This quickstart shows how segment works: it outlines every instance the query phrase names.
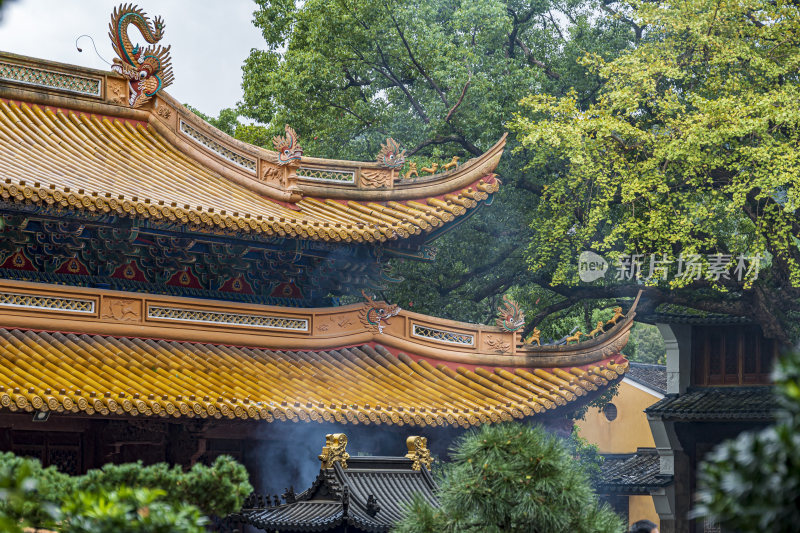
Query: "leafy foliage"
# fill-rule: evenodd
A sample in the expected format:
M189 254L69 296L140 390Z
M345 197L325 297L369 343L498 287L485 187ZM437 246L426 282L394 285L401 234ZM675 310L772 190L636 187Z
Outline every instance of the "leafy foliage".
M550 168L557 160L565 171L553 176L542 195L534 220L537 228L527 248L531 268L548 271L552 285L579 286L574 258L579 250L594 249L613 257L621 253L655 254L669 262L674 275L680 254L723 254L729 267L736 267L738 256L763 256L768 267L756 280L752 271L743 285L734 279L678 277L666 281L655 275L648 283L659 288L647 293L661 299L666 288L672 301L717 311L747 314L757 319L768 334L786 341L796 333L793 315L800 310L800 204L800 151L800 110L796 104L800 91L800 6L793 2L752 0L726 3L709 0L652 3L633 0L622 5L645 34L636 48L611 61L590 53L580 62L604 81L596 101L587 105L579 91L558 97L541 93L527 97L511 126L531 157L531 170Z
M153 489L120 487L119 489L101 493L76 492L68 497L63 506L63 520L59 526L62 533L104 533L112 531L118 533L204 533L207 520L196 507L183 503L169 503L165 501L166 491Z
M0 501L0 510L17 522L22 521L38 526L52 524L51 507L64 505L69 501L77 502L85 500L84 496L74 496L78 494L109 494L124 487L132 490L143 489L162 491L157 494L159 502L173 509L181 516L187 516L180 511L186 505L196 506L203 514L225 516L240 509L246 496L252 492L247 473L243 466L227 456L219 456L211 466L197 464L185 473L177 466L170 466L164 463L144 466L139 462L119 465L109 464L100 469L90 470L82 476L70 476L59 471L54 467L43 468L38 460L16 456L9 452L0 454L0 468L6 472L10 479L18 479L24 475L34 483L37 489L14 505ZM154 493L137 493L133 495L126 492L114 497L127 498L132 502L139 497L151 497Z
M504 122L521 109L518 102L531 91L564 95L572 87L589 103L599 89L601 80L576 61L588 51L608 58L629 47L635 34L627 23L605 15L598 0L525 2L514 0L353 1L312 0L303 2L261 0L254 20L265 36L265 49L253 51L244 66L242 114L279 134L288 122L298 131L307 155L372 160L388 135L398 140L408 149L409 159L418 163L443 162L458 154L462 162L490 147L505 131ZM504 183L493 204L436 241L439 254L433 263L398 261L392 267L406 282L390 287L384 296L406 308L452 318L487 323L494 319L500 296L511 288L542 297L542 305L527 308L530 319L539 324L538 312L546 307L544 301L559 300L550 291L534 286L543 277L527 269L524 256L525 244L533 237L530 225L542 186L557 168L523 171L530 156L526 148L516 154L506 153L498 170Z
M23 463L14 468L6 464L0 466L0 531L8 533L22 533L23 527L32 523L54 522L59 516L57 506L37 501L36 497L37 481L33 476L33 472L36 465L32 462ZM33 515L36 511L35 519L31 521L25 520L25 517ZM32 503L36 501L36 507Z
M579 433L579 429L576 425L573 429L568 438L564 441L567 451L571 457L579 462L593 485L600 475L602 466L604 459L598 450L598 446L581 437Z
M758 433L745 433L718 446L701 465L698 481L699 488L694 516L708 519L724 527L745 533L767 531L795 531L800 520L800 403L800 354L783 357L777 366L775 376L780 400L785 410L778 424Z
M101 492L111 487L119 486L157 488L166 491L165 498L172 503L188 502L198 506L206 514L224 516L236 511L240 508L244 500L252 491L245 468L228 456L219 456L211 466L198 463L185 473L179 466L169 466L165 462L143 467L141 463L130 463L119 465L108 464L99 469L91 470L79 478L77 489L92 492Z
M722 253L735 268L737 255L764 255L763 270L756 282L752 272L746 286L728 279L652 280L639 312L652 312L661 301L712 311L748 314L761 324L767 334L786 341L796 333L800 275L797 220L798 120L798 7L795 3L760 0L724 4L711 0L659 3L636 0L546 0L532 4L515 0L338 1L316 0L301 2L260 0L254 21L265 37L265 49L253 51L244 66L244 101L236 110L259 124L234 128L235 137L264 145L288 122L300 133L308 155L372 160L384 138L391 135L407 147L410 160L420 163L470 157L489 147L502 133L510 116L516 136L498 169L505 185L488 208L438 239L439 257L434 263L396 262L392 267L406 280L383 295L404 307L451 318L489 323L502 293L513 292L524 304L530 322L523 333L561 319L586 318L585 301L604 308L615 298L633 296L639 287L599 282L588 285L577 282L576 252L593 247L611 260L624 252L665 254L674 274L677 256ZM228 116L216 119L224 129Z
M629 360L642 363L666 365L666 347L663 339L657 327L648 324L640 323L636 323L632 328L628 343L622 351Z
M572 532L620 532L623 528L621 521L608 507L599 504L590 486L586 473L558 437L548 434L541 428L518 424L485 425L460 439L452 454L453 462L445 467L439 493L440 509L434 509L420 499L413 501L404 520L394 530L400 533L451 532L511 532L549 533Z
M14 497L8 499L0 498L0 513L15 523L23 522L35 526L43 526L52 524L55 516L54 510L59 508L62 496L77 490L77 479L60 472L54 467L43 468L38 460L14 455L10 452L2 452L0 456L0 479L13 490Z

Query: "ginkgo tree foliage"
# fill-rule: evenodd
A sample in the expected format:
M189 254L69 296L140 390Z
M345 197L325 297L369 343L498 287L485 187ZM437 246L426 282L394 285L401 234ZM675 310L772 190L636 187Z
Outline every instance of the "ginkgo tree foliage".
M258 0L254 20L266 39L263 49L252 51L243 68L244 98L236 111L262 125L235 127L237 137L264 143L287 122L297 130L307 155L371 160L387 136L399 140L413 162L445 162L457 154L463 162L489 148L507 129L513 133L497 171L504 184L491 205L434 242L439 252L433 263L398 261L393 267L406 281L393 285L382 295L406 308L456 319L490 322L501 294L510 292L524 305L529 319L526 331L544 322L572 324L577 316L590 327L591 309L645 289L640 312L646 314L663 302L753 316L771 336L788 340L798 307L797 136L798 13L792 3L687 1L658 3L602 0L430 0L411 2L400 0ZM578 280L576 260L582 250L594 250L611 262L622 253L658 257L670 272L667 280L612 280L613 272L592 284ZM675 274L680 258L721 254L733 273L738 257L761 257L757 279L752 268L747 280L678 278Z
M655 294L670 288L675 299L702 309L753 316L770 336L789 341L800 305L800 128L800 4L778 0L697 0L629 3L627 13L644 32L638 47L610 61L591 53L580 61L604 81L595 103L584 105L576 92L562 96L531 94L511 126L530 155L530 168L543 168L560 162L564 171L550 175L534 219L538 228L527 247L531 269L548 271L553 285L575 285L577 277L573 259L577 250L590 248L611 254L654 254L665 268L650 280ZM730 276L676 276L678 267L691 256L718 262L720 256L730 269ZM747 267L741 283L733 274L742 258L762 257L755 269Z

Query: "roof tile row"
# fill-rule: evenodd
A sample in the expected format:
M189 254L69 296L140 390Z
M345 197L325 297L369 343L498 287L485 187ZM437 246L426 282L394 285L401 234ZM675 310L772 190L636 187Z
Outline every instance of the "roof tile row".
M279 351L242 347L148 339L0 329L0 406L13 410L44 410L107 414L230 418L303 421L430 426L450 425L465 427L526 417L563 406L623 375L628 365L624 358L619 365L611 358L592 365L562 369L517 369L512 372L501 368L453 369L443 364L436 365L401 354L395 355L381 345L367 345L323 351Z

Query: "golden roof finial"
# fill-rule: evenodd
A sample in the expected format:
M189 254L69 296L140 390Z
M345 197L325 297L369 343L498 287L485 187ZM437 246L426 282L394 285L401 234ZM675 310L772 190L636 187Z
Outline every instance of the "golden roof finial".
M427 438L419 436L409 436L406 441L408 452L405 457L413 461L412 469L420 471L423 465L430 471L433 460L430 451L427 447Z
M351 457L346 451L347 437L344 433L326 434L326 445L323 447L322 452L318 457L321 461L321 468L326 469L333 468L334 464L338 462L345 470L347 467L347 460Z

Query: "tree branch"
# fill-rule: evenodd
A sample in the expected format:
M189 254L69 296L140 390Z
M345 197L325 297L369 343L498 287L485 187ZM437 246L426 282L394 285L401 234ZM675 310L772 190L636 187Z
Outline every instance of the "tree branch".
M365 119L350 109L344 106L332 103L331 101L326 104L334 108L339 109L351 115L360 121L367 126L371 126L372 122Z
M525 55L527 60L531 65L536 66L544 70L545 73L549 78L557 80L561 78L561 74L552 71L550 67L541 61L534 58L531 50L521 39L517 38L516 41Z
M552 314L570 307L579 302L581 298L564 298L564 299L549 305L540 310L529 320L528 324L523 330L520 337L524 338L533 331L534 328L540 324L543 319Z
M476 156L483 154L479 149L470 143L461 135L452 134L445 136L439 136L423 141L415 147L407 152L407 156L411 156L428 146L445 144L453 142L460 144L464 149Z
M382 65L372 64L373 67L382 75L394 83L399 88L403 91L409 101L419 116L426 124L431 122L429 118L421 106L416 100L405 85L394 74L389 66L385 56L379 45L375 45L382 60Z
M634 30L635 38L637 42L641 41L642 36L644 28L635 23L633 20L621 14L612 8L608 5L614 0L604 0L600 5L601 9L602 9L613 16L626 23Z
M461 94L458 100L449 111L445 118L445 122L449 122L450 118L462 102L464 98L468 88L471 82L471 73L462 90Z
M510 255L517 247L516 245L506 249L499 253L495 259L459 276L458 280L445 287L438 289L440 296L444 296L453 291L461 287L470 281L472 277L483 274L508 259Z
M391 10L389 10L389 14L395 28L408 54L411 61L420 73L427 81L431 86L439 95L445 106L449 106L447 98L445 94L435 81L431 78L418 62L411 49L410 46L405 37Z

